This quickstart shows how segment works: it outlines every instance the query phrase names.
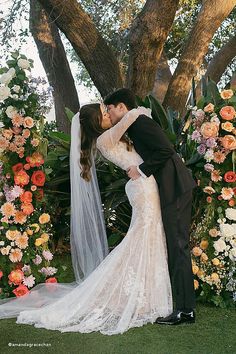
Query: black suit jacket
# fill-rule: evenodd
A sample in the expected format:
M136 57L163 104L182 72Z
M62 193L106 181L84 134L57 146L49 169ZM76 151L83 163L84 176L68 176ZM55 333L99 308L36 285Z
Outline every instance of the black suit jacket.
M190 170L185 166L182 160L179 156L161 128L154 120L144 115L140 115L134 123L130 127L128 130L128 136L132 139L136 151L142 158L144 162L139 167L144 174L149 177L152 173L158 183L161 202L162 207L172 203L181 195L197 186L192 176Z

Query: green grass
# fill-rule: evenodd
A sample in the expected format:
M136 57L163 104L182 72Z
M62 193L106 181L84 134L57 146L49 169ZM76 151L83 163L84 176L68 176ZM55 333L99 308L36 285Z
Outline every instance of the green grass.
M43 329L38 329L32 326L16 324L14 319L0 321L0 353L46 353L107 354L214 354L232 354L236 353L236 317L235 310L229 309L222 309L209 306L197 305L197 320L195 324L191 325L184 325L172 327L166 327L148 324L140 328L134 328L121 335L107 336L97 333L84 334L76 333L61 333L57 331L51 331ZM57 257L56 263L65 262L68 266L68 274L67 281L71 281L74 278L69 273L71 268L69 257ZM47 347L43 346L28 347L24 346L18 347L8 346L8 343L33 344L51 344Z

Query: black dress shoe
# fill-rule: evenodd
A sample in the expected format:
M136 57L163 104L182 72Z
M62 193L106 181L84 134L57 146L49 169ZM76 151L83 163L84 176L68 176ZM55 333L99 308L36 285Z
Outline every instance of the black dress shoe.
M195 315L194 311L189 312L185 312L178 310L176 310L170 315L166 317L160 317L156 319L155 323L159 324L170 325L177 325L183 323L194 323L195 321Z

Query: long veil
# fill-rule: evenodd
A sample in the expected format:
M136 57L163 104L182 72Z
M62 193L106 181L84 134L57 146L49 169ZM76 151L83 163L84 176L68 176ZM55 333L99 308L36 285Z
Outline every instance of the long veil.
M0 318L7 318L16 317L22 311L36 309L50 304L61 298L70 292L95 269L108 253L108 247L101 202L94 160L93 161L91 172L91 182L86 182L80 175L80 129L79 112L72 118L71 133L70 166L71 190L71 235L70 233L72 262L76 281L71 283L42 283L37 285L27 294L21 297L0 300Z

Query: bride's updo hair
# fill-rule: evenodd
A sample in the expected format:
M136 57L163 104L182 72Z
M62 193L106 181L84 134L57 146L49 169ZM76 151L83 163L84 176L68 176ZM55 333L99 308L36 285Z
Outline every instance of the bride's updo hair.
M80 112L81 137L81 151L80 162L82 169L81 173L81 177L85 179L86 181L90 181L91 177L91 173L90 171L92 164L92 158L91 158L96 146L96 140L98 136L102 134L104 130L101 126L102 118L102 114L99 103L92 104L88 104L81 107Z

